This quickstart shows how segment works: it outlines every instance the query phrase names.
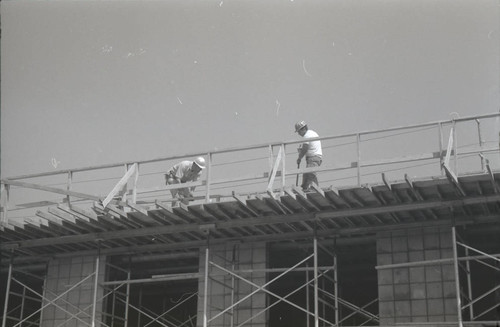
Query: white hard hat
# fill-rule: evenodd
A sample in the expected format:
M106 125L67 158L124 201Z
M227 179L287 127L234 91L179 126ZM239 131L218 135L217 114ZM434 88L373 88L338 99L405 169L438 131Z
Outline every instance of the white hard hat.
M306 122L302 120L302 121L297 122L295 125L295 132L297 132L301 129L307 126Z
M201 157L197 157L194 161L194 162L199 168L204 169L206 166L205 160L204 158L200 156Z

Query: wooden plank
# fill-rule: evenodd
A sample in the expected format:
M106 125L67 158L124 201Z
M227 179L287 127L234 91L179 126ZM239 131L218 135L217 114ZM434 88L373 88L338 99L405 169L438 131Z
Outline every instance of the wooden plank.
M120 180L109 193L106 197L102 202L104 208L105 207L106 208L110 202L123 188L127 184L130 177L136 172L137 168L137 164L135 163L134 163Z
M48 210L48 212L72 224L76 224L76 222L75 217L57 208L49 207Z
M141 206L136 204L129 201L127 201L127 205L134 210L141 213L142 214L146 216L148 216L148 213L146 209Z
M156 200L155 203L156 206L173 214L173 210L171 206L171 205L164 203L163 203L158 200Z
M368 208L354 208L317 213L265 216L233 220L226 222L222 222L216 223L216 228L221 229L251 226L277 224L319 219L329 219L385 213L417 210L459 207L483 203L495 203L500 201L500 194L493 195L469 197L461 199L430 201L406 204ZM64 236L57 238L50 238L36 239L14 242L4 242L0 245L0 249L5 250L18 247L31 247L58 244L84 242L93 240L97 238L106 239L110 239L134 237L162 234L172 234L195 231L199 230L199 224L183 224L181 225L157 226L137 229L112 231L108 232L77 235ZM358 230L370 230L365 228L361 228ZM493 218L498 220L498 215ZM382 230L385 226L378 227ZM421 221L417 224L421 227Z
M318 186L314 183L311 184L312 187L316 192L324 197L325 197L325 194L323 190Z
M304 203L316 211L321 211L316 204L309 200L307 196L307 194L302 191L301 187L293 186L292 187L292 188L297 195L297 200L300 204L300 202Z
M280 147L278 154L271 172L271 175L268 181L267 191L269 192L271 191L272 193L272 186L274 182L279 165L282 157L282 147Z
M450 181L456 188L460 195L465 196L466 196L466 194L459 182L457 177L456 176L451 170L446 162L442 164L445 171L446 175Z
M61 218L50 213L45 212L41 211L37 211L36 214L37 216L47 220L48 222L58 226L59 230L63 230L70 233L74 235L78 235L82 232L79 228L75 228L75 226L72 226L68 224L64 224L63 222L65 222Z
M488 159L486 162L486 166L491 183L492 186L495 194L496 194L500 193L500 191L498 185L495 180L495 177L493 173L489 164L489 163Z
M106 226L108 225L102 223L102 219L100 220L96 217L95 219L74 210L76 208L73 204L70 209L70 207L63 205L58 205L58 209L59 209L75 217L81 223L88 227L86 228L91 228L96 230L103 231L107 230L109 226ZM80 211L84 211L82 209L78 208Z
M252 215L255 216L259 216L259 213L255 211L247 205L246 201L243 197L238 195L233 191L232 194L233 198L247 211Z

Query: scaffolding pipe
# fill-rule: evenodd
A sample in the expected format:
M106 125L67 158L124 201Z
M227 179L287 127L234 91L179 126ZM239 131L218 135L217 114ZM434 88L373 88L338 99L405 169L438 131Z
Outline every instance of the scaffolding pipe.
M19 316L19 320L21 321L23 317L24 313L24 309L26 296L26 286L25 288L23 284L23 289L22 296L20 312Z
M2 321L2 327L6 327L6 321L8 308L8 304L10 289L11 280L12 276L12 263L10 263L9 266L7 281L5 297L4 309Z
M130 294L130 283L127 283L126 289L126 293L125 312L125 318L124 327L128 327L129 317L128 318L129 312ZM130 270L127 273L127 280L130 280L131 273Z
M137 324L137 326L140 326L141 324L141 319L143 310L142 305L143 286L142 284L139 288L139 301L137 309L138 313Z
M335 309L335 326L339 326L339 310L338 291L338 274L337 263L338 265L337 256L335 252L334 254L334 293L335 299L334 297Z
M291 292L282 297L278 297L277 296L278 300L252 316L243 322L238 325L237 327L241 327L245 325L245 324L261 314L266 311L271 309L272 307L285 300L290 296L301 290L302 288L306 287L306 292L309 287L309 281L306 282L306 283L300 286ZM319 318L324 322L326 323L330 323L324 319ZM308 311L305 311L308 315L313 314ZM321 274L319 275L322 276L327 273L325 272ZM304 311L304 309L300 310Z
M235 277L231 275L231 306L233 305L235 298L235 290L236 284ZM236 256L236 244L233 245L232 259L232 263L231 268L234 272L235 268ZM231 309L230 314L230 327L234 327L234 309Z
M285 144L281 144L283 156L282 161L282 174L281 172L282 181L281 194L285 193L284 192L286 181L286 172L285 168L286 156L286 148Z
M46 298L47 288L47 274L45 274L43 279L42 298L41 300L43 304L43 299ZM44 317L43 316L44 311L43 310L39 312L41 313L40 314L39 319L40 323L42 322ZM46 271L48 271L48 263L47 266Z
M90 324L78 317L78 313L79 314L84 311L82 310L81 310L75 314L71 312L63 307L47 299L43 298L43 299L48 300L50 304L64 312L70 316L66 321L70 321L69 320L74 318L74 319L78 320L85 325L91 326L90 325ZM27 289L34 294L39 295L37 296L43 297L43 295L37 292L33 289L19 281L14 278L13 279L13 280ZM30 315L30 316L24 319L20 320L21 321L12 327L15 327L20 326L30 318L34 315ZM71 305L71 306L77 308L69 302L63 299L62 300L66 303ZM41 308L36 312L42 312ZM49 292L51 294L56 295L55 293ZM87 317L88 316L90 315L86 313ZM64 321L63 324L65 323Z
M321 301L322 306L321 309L321 315L324 317L326 317L326 306L325 301ZM325 288L325 279L322 279L321 281L322 285L321 286L321 290L324 290ZM324 321L322 321L322 326L324 327L325 325Z
M93 274L91 274L81 280L57 296L53 299L50 300L46 298L43 299L48 301L46 302L49 302L43 305L39 309L32 313L27 317L23 320L26 320L30 318L39 312L43 312L43 310L51 304L57 306L56 301L60 299L79 286L85 282L85 281L93 276ZM33 290L31 291L35 293L35 294L39 294ZM19 324L14 326L15 327ZM6 326L1 326L4 327Z
M361 184L361 172L360 170L361 164L360 162L361 158L360 139L361 137L359 133L357 134L356 135L357 154L357 182L359 187Z
M207 167L206 188L205 201L208 202L210 202L211 179L212 169L212 154L210 151L207 155L208 162Z
M314 242L314 309L315 323L315 327L319 327L319 310L318 305L319 307L318 298L318 268L317 270L318 265L317 244L317 238L315 234L313 244Z
M99 265L100 255L98 254L96 258L96 267L95 271L94 288L93 300L92 317L92 327L95 327L96 325L95 319L96 319L97 296L98 287L98 283Z
M443 151L443 127L441 122L439 123L438 124L438 134L439 147L440 167L441 175L444 175L443 162L444 164Z
M375 266L375 270L392 269L397 268L416 267L428 265L442 264L449 263L453 263L454 259L452 258L445 259L439 259L422 261L418 261L398 264L391 264L380 266ZM465 257L457 257L458 261L476 260L485 259L493 259L498 261L500 257L500 254L494 254L492 255L471 256Z
M112 301L111 318L111 326L114 326L115 317L116 311L115 313L116 301L116 289L113 288L112 293Z
M205 264L204 285L204 293L203 314L203 327L207 327L208 325L207 311L208 303L208 275L209 255L209 250L208 243L206 248L205 255Z
M310 298L309 291L309 264L306 264L306 266L307 270L305 271L306 281L306 312L307 310L306 317L306 327L308 327L310 326L309 317L310 308L309 301L309 296Z
M0 221L1 223L6 224L8 223L8 207L10 194L10 185L8 184L3 184L2 188L4 189L5 193L5 197L3 197L3 215L0 217L2 218ZM1 198L1 193L0 196Z
M461 308L461 301L460 284L459 277L458 256L456 231L456 227L452 225L452 230L453 252L454 263L455 281L456 298L457 304L457 313L458 325L459 327L463 327L462 315Z
M271 295L300 310L305 312L307 311L303 308L266 289L266 287L286 274L288 271L285 272L276 277L262 285L258 285L242 277L227 269L212 262L210 262L213 266L219 269L244 281L250 285L256 288L256 289L232 305L235 306L244 301L258 292L261 291ZM214 320L231 309L231 307L225 309L213 316L210 320ZM307 260L311 259L314 255L311 255L306 258L288 270L291 271L296 267L302 264Z
M483 143L483 141L482 136L480 123L479 119L476 119L478 134L479 145L482 149ZM485 159L482 155L481 157L481 167L484 172L485 170Z
M472 272L471 270L470 261L468 260L467 259L466 264L467 283L468 295L468 296L471 302L473 297L472 290L472 280L471 276ZM473 307L472 304L469 308L470 319L472 320L474 316L473 311ZM469 249L467 248L465 248L465 254L467 258L469 255Z
M458 155L457 151L458 147L456 128L456 123L457 122L453 121L453 126L452 130L453 136L453 143L454 161L454 171L457 176L458 176Z

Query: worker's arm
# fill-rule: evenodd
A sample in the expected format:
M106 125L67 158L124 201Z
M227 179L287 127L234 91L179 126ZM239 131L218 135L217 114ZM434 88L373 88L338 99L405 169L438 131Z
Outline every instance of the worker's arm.
M298 155L297 164L299 165L302 159L306 154L308 150L309 146L309 144L307 143L303 143L298 149L299 154Z

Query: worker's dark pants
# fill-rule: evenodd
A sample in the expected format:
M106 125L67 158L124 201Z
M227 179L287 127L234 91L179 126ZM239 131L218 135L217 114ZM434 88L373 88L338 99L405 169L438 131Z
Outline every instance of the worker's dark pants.
M303 174L302 189L304 190L308 190L313 182L317 185L319 185L317 177L317 175L314 171L313 173L305 173ZM321 165L322 161L322 157L318 156L312 156L306 158L306 166L307 168L312 167L318 167Z

